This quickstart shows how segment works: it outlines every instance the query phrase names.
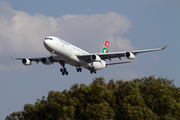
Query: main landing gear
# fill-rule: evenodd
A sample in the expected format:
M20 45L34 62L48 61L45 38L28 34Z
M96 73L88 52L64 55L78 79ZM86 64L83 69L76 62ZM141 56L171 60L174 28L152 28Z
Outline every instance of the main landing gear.
M80 66L76 66L77 72L82 72L82 68Z
M91 74L94 73L96 74L96 69L95 71L94 67L89 67L89 69Z
M62 62L58 62L62 65L63 68L60 68L60 72L62 72L62 75L68 75L68 72L66 68L65 67L65 63L61 61Z
M67 72L66 68L62 68L61 67L60 72L62 72L62 75L68 75L68 70Z

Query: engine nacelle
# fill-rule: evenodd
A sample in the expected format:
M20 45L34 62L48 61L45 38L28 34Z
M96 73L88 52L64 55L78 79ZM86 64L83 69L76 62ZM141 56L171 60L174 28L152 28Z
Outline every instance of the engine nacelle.
M42 63L46 65L50 65L51 63L51 61L47 58L42 58Z
M126 54L125 54L128 59L134 59L135 57L135 55L134 54L130 52L126 52Z
M31 65L31 61L29 59L25 58L23 58L22 61L23 65Z
M92 56L90 57L92 61L97 62L101 62L101 58L97 55L93 54L94 55L90 55Z

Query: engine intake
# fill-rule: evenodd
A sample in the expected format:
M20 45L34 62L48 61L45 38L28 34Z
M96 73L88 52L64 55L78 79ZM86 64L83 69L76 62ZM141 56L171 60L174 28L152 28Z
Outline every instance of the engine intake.
M126 54L125 54L128 59L134 59L135 57L135 55L134 54L130 52L126 52Z
M41 60L43 64L48 65L52 64L51 63L51 61L47 58L42 58L42 60Z
M96 62L100 62L101 60L101 59L98 55L92 54L94 55L90 55L92 56L90 57L92 61Z
M25 58L22 59L22 64L25 65L31 65L31 61L29 59Z

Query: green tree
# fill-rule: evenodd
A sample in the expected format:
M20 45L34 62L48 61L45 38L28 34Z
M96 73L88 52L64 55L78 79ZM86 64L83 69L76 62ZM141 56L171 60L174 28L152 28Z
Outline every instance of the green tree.
M131 81L127 81L119 80L118 81L110 80L107 84L103 77L93 79L92 83L88 86L84 84L76 84L72 85L69 91L65 90L61 92L50 91L46 99L44 95L41 100L39 99L33 104L25 104L23 110L18 112L14 112L7 116L5 120L50 120L56 120L63 119L61 120L72 119L76 119L80 120L89 119L112 119L116 120L123 119L121 120L132 119L130 120L158 119L162 120L167 119L172 119L176 120L180 119L180 89L174 85L173 80L169 80L166 78L160 78L156 79L154 76L139 78Z
M139 90L139 86L137 82L135 81L127 81L125 82L121 81L117 81L116 83L117 87L116 91L114 93L116 97L116 107L114 107L116 111L116 119L150 119L156 119L159 117L150 110L146 105L144 99L143 99Z
M174 80L169 80L166 78L161 78L155 79L155 77L153 76L148 77L150 78L145 77L140 80L136 79L133 81L138 81L141 94L148 108L149 108L155 113L162 119L180 119L180 112L177 111L180 111L180 88L175 87L173 81Z
M113 92L109 91L106 87L106 84L104 78L95 78L92 83L88 86L81 84L80 87L76 84L73 86L71 88L69 92L70 93L72 97L76 97L77 101L76 107L76 111L75 118L78 119L98 119L103 118L101 119L111 118L114 116L114 112L110 104L112 104L114 97Z

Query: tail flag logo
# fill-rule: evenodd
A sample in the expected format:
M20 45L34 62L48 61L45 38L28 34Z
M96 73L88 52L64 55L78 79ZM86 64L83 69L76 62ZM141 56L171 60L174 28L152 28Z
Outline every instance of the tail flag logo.
M103 53L107 53L108 51L109 43L110 42L106 41L101 52Z

